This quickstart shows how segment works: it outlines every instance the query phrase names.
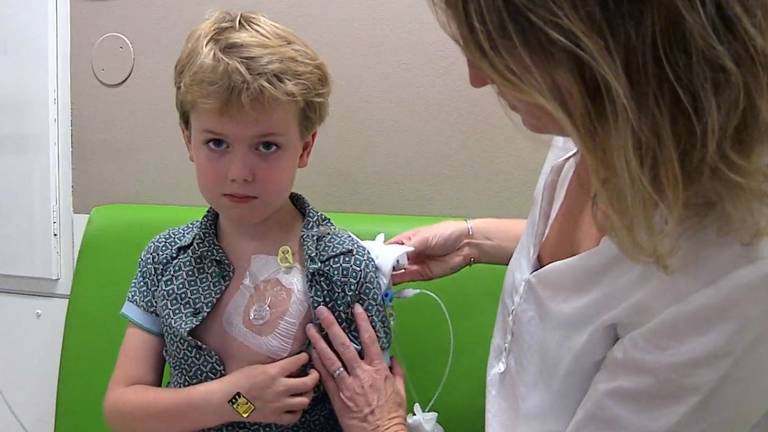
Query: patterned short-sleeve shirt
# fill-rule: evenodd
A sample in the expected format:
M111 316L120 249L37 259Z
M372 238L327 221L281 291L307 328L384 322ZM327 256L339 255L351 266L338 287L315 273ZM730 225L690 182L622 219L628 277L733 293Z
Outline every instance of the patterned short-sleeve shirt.
M121 313L135 325L165 339L163 355L171 371L170 387L185 387L217 379L225 375L224 365L218 355L191 335L191 331L202 322L229 285L235 271L217 240L216 230L218 215L211 207L200 220L165 231L152 240L142 254L137 271ZM293 193L289 199L304 216L301 243L309 302L313 311L321 305L328 307L351 340L359 346L359 338L352 313L353 304L360 303L368 314L383 350L388 350L391 342L391 332L375 262L362 244L345 231L336 229L330 219L310 206L301 195ZM232 423L208 430L225 432L244 431L336 431L340 428L327 395L317 390L315 396L297 424L288 426L265 424Z

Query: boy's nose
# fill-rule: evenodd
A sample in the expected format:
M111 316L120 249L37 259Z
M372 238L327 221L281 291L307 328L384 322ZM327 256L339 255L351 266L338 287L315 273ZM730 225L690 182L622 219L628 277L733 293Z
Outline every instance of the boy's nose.
M229 167L228 174L228 178L230 182L252 182L254 179L254 173L252 168L248 162L243 158L235 158L232 162Z

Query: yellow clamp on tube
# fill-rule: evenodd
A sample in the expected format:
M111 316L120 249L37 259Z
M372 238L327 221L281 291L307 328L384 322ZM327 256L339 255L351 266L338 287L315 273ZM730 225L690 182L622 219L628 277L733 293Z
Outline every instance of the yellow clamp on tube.
M288 246L283 246L279 248L277 258L278 264L284 269L288 268L293 267L294 263L291 248Z
M228 402L229 404L241 417L246 418L256 409L252 402L245 397L242 393L236 392L230 399Z

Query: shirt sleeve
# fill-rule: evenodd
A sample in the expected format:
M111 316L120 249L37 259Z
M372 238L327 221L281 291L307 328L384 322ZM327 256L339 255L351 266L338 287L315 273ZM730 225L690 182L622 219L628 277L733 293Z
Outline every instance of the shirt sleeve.
M159 262L159 252L153 241L143 252L140 258L137 271L129 289L126 300L120 313L133 324L154 335L162 336L162 329L156 306L156 293L159 287L162 271L162 267Z
M392 335L391 328L386 306L384 301L378 268L372 258L366 252L364 261L357 284L356 290L357 297L356 301L360 304L367 314L378 339L381 348L385 355L385 359L389 361L389 351L391 344ZM359 336L355 327L354 335L355 343L359 343Z
M583 431L737 431L757 430L761 418L768 413L768 283L768 263L762 262L725 276L714 285L702 290L661 314L651 322L627 334L609 351L566 431Z

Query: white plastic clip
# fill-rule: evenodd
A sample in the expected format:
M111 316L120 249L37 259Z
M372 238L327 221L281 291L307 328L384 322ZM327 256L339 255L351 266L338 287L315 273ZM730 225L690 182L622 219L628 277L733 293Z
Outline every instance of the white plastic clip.
M438 414L435 412L423 412L418 402L414 406L414 414L408 414L407 419L408 432L444 432L444 430L439 423L437 423Z

